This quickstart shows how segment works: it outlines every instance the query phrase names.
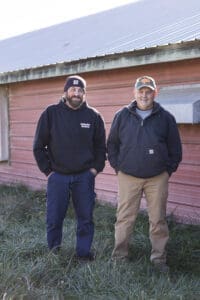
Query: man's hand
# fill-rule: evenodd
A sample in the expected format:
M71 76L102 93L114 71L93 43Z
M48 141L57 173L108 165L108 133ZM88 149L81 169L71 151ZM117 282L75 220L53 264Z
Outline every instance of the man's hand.
M92 172L95 177L97 174L97 170L95 168L91 168L90 170L91 174Z

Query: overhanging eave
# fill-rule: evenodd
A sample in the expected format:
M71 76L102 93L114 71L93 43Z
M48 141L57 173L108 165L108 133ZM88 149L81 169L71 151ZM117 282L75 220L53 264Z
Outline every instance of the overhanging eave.
M0 76L0 84L5 84L17 82L49 78L60 76L64 76L72 74L108 70L124 68L135 67L143 65L155 64L185 60L198 59L200 58L200 42L198 39L197 41L174 44L154 47L131 51L124 53L118 53L88 58L81 59L76 61L64 62L41 66L1 73Z

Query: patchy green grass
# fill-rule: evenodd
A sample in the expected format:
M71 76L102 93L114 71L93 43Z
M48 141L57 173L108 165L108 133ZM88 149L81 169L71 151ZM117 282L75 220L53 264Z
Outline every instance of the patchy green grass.
M177 300L200 300L200 284L199 280L200 270L200 244L199 233L200 226L194 226L178 224L169 220L170 234L170 240L168 246L168 260L170 267L170 275L162 275L153 273L149 262L150 246L148 235L148 220L145 215L139 214L130 247L130 262L114 264L110 258L114 242L115 207L96 205L94 217L96 227L93 247L97 257L94 262L82 264L74 260L75 236L76 225L73 210L70 208L65 221L63 239L63 246L60 253L56 255L48 252L46 243L45 220L45 193L31 191L22 186L14 187L0 186L0 298L6 300L60 299L105 300L125 300Z

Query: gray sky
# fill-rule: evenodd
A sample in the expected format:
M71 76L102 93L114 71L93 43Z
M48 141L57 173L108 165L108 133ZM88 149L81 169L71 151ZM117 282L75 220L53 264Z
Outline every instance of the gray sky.
M122 5L134 2L139 0L102 0L98 1L92 0L55 0L57 1L49 0L36 0L32 1L22 0L2 0L1 3L0 31L0 40L4 39L49 26L88 15L105 10Z

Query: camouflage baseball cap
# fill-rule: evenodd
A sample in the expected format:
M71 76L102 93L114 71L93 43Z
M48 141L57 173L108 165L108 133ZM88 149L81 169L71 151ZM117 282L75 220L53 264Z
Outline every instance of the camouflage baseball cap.
M139 77L136 81L135 86L136 89L139 89L143 87L147 87L153 90L157 89L156 88L156 84L155 81L152 77L148 76L141 76L143 77Z

